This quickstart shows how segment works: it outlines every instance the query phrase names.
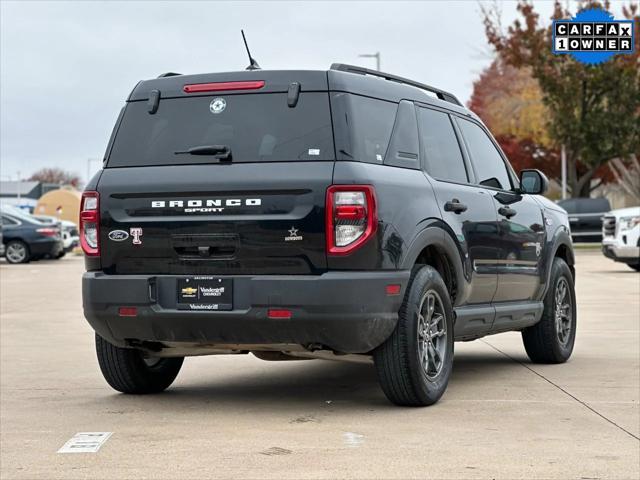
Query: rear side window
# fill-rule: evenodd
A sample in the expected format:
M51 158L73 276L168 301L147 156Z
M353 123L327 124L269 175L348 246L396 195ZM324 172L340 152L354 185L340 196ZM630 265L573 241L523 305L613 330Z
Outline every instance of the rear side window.
M506 190L510 190L512 187L506 165L494 144L484 130L474 123L463 119L459 119L458 123L462 131L463 136L471 155L471 159L476 170L479 185Z
M467 183L468 179L463 157L460 148L451 120L448 114L438 111L419 107L420 130L427 172L436 179L445 180L461 183Z
M332 104L336 142L336 147L339 159L360 161L370 163L382 164L387 150L395 121L398 104L368 97L353 94L341 93L335 93L332 97Z
M3 215L1 217L1 224L4 225L15 225L19 224L19 222L7 216Z
M131 102L127 105L106 167L169 165L211 162L214 157L174 153L198 146L219 145L230 147L233 162L335 160L328 93L301 93L297 106L293 108L287 106L287 94L247 94L187 97L162 99L155 114L148 113L146 101Z

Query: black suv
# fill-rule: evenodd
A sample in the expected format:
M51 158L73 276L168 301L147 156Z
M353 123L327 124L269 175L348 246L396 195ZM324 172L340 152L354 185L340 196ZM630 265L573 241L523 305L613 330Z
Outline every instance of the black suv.
M87 258L82 290L85 316L95 330L98 361L107 382L125 394L163 391L174 381L186 355L252 353L265 360L306 358L373 359L383 391L392 402L402 405L430 405L442 396L452 371L454 340L470 340L505 331L521 330L526 351L534 362L559 363L570 358L576 331L573 254L566 212L542 197L547 180L538 170L523 171L519 180L482 122L450 93L396 76L345 65L334 65L327 71L249 71L195 75L168 74L138 84L127 99L109 141L103 167L84 192L81 211L81 242Z

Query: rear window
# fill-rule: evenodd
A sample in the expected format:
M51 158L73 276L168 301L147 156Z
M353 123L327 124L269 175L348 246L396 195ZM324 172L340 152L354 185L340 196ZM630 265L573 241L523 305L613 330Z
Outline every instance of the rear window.
M559 201L558 204L568 212L577 214L582 213L600 213L607 212L611 210L608 199L604 198L578 198L574 199L568 199Z
M196 146L223 145L230 148L233 162L335 160L328 93L301 93L297 106L290 108L287 103L287 97L285 93L225 95L186 97L160 100L159 107L155 114L149 114L146 101L131 102L127 105L108 160L107 167L169 165L211 162L214 157L205 155L175 154Z

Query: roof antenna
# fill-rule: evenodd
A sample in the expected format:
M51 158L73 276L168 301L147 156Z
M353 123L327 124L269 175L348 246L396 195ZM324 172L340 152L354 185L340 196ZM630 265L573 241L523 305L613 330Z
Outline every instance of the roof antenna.
M244 32L242 29L241 32L250 63L246 70L259 70L261 69L256 60L251 56Z

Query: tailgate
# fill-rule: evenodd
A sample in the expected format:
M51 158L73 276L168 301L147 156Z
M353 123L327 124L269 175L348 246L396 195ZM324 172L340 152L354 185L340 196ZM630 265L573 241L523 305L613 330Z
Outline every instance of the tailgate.
M102 268L106 273L135 274L314 274L326 271L324 208L326 188L331 184L334 161L280 162L105 168L99 183L101 219L100 235Z

